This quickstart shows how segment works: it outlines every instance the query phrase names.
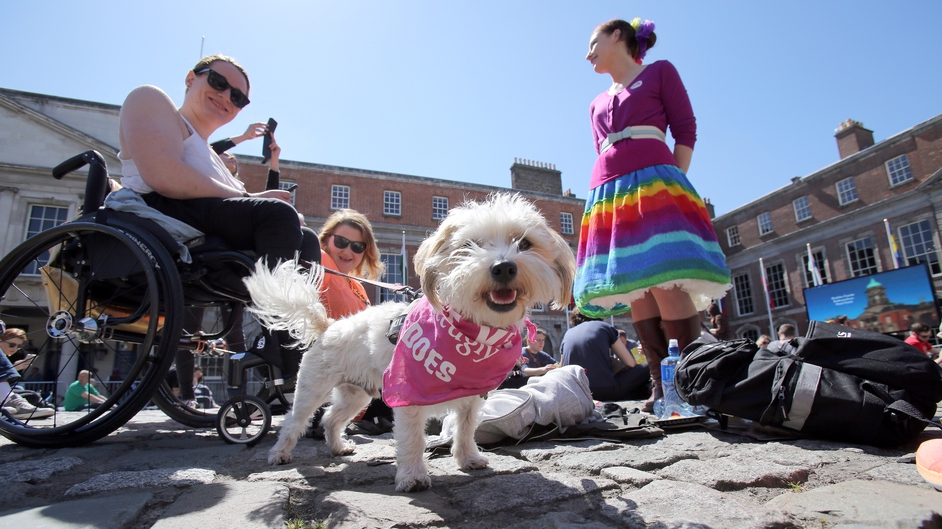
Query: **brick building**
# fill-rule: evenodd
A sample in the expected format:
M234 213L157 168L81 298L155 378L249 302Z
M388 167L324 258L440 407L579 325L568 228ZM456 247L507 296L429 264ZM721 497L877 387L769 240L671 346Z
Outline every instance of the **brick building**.
M814 285L808 266L808 243L825 282L833 282L893 269L895 265L884 219L898 244L903 266L921 263L928 264L936 292L942 285L942 268L939 261L939 227L942 202L942 114L877 143L873 142L873 133L858 122L847 119L835 132L840 160L805 177L794 177L790 184L712 220L732 274L734 287L725 300L728 319L736 336L754 338L763 333L776 336L769 328L769 308L763 288L760 267L761 257L768 279L769 294L774 304L771 314L775 329L782 323L794 323L802 334L807 328L803 289Z
M419 245L451 208L466 200L479 200L494 192L516 191L533 200L552 226L575 248L578 240L576 225L581 219L585 201L561 190L561 173L550 164L516 159L510 168L511 188L504 188L433 178L285 160L280 162L282 184L298 183L294 198L297 209L305 216L308 226L317 231L333 210L347 207L359 210L369 218L375 229L378 244L387 265L386 282L401 283L401 250L404 233L409 261L414 255ZM75 215L83 199L85 174L73 174L60 181L52 179L50 169L59 162L88 149L98 150L105 158L112 176L120 176L121 166L117 158L119 106L0 88L0 255L5 255L32 234L61 223ZM531 319L549 332L545 350L558 355L558 346L567 326L564 312L536 306ZM249 190L263 190L267 171L259 157L239 155L240 175ZM367 287L373 302L385 300L389 291ZM21 326L42 326L45 322L24 317L23 321L9 323ZM418 281L409 262L408 284L417 287ZM616 318L615 325L631 330L628 318Z

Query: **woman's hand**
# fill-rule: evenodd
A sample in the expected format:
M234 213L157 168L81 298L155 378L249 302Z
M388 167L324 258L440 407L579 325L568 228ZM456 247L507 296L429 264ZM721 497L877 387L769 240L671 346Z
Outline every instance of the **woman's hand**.
M267 124L260 122L251 124L242 135L231 138L234 144L238 144L250 139L258 138L264 135L267 130Z
M270 146L271 155L269 163L269 167L271 171L279 172L279 166L280 148L275 140L274 135L272 135Z

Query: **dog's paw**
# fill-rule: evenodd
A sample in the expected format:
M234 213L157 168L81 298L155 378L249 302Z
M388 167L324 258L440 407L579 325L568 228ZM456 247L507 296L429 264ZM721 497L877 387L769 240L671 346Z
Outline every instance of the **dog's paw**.
M489 458L479 453L470 456L464 460L459 462L459 467L463 470L469 470L486 468L489 464Z
M356 443L351 440L344 440L337 443L330 443L329 450L333 456L337 456L348 455L354 453L356 449Z
M426 474L422 476L407 476L396 480L396 492L419 492L430 488L431 484L430 475Z
M273 452L269 454L268 461L270 465L278 465L287 464L291 462L291 454L282 453L278 452Z

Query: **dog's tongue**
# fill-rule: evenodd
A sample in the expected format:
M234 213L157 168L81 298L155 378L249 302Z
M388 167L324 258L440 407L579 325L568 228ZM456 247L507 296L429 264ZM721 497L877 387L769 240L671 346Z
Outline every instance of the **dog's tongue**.
M516 291L513 289L501 289L499 290L491 291L489 295L492 302L500 304L508 304L514 302L516 298Z

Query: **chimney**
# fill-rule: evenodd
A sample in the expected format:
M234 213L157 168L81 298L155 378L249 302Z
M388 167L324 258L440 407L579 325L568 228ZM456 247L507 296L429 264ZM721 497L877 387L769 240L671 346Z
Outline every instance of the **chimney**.
M511 189L537 192L555 195L562 195L561 172L556 169L555 164L515 158L514 163L511 167Z
M713 204L711 203L709 198L704 198L704 204L709 216L711 220L715 218L715 208Z
M837 140L840 158L843 159L874 145L873 131L864 128L862 123L849 119L840 124L838 128L835 132L835 136Z

